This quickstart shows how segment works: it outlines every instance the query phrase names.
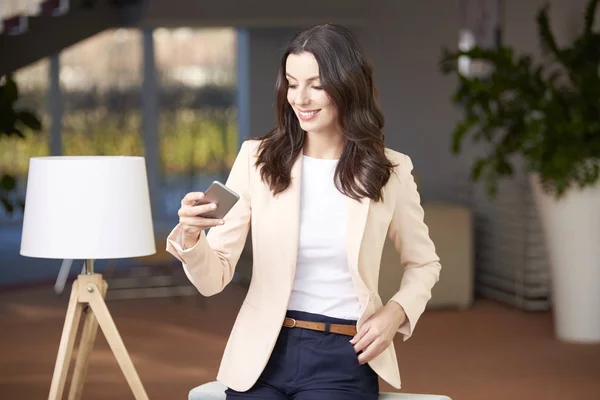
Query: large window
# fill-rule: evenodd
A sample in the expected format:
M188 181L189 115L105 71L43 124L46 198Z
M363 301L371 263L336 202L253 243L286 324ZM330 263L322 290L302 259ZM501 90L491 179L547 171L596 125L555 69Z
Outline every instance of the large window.
M235 100L236 74L236 33L234 29L160 28L153 32L159 105L158 130L159 134L161 186L156 195L163 197L156 202L165 206L160 214L175 215L182 196L189 190L204 190L212 179L225 179L238 149ZM63 105L61 137L63 155L144 155L144 137L142 120L141 97L143 81L144 44L141 31L135 29L114 29L99 34L62 51L59 57L60 83ZM44 60L36 64L18 71L15 75L22 95L20 102L39 115L43 122L43 132L35 135L28 133L26 140L0 139L0 173L7 172L16 176L23 196L29 157L49 155L49 144L51 119L48 102L56 100L49 97L50 78L49 61ZM0 220L10 217L0 211ZM21 218L20 212L10 218Z

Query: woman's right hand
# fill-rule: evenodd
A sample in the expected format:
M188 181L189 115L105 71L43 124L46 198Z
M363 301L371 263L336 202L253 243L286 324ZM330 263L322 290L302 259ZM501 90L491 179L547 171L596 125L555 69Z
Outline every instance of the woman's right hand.
M204 218L200 215L216 209L216 205L212 203L200 204L204 196L204 192L190 192L182 199L180 208L178 211L179 221L183 234L183 245L188 249L194 246L197 242L200 236L201 232L207 229L218 225L222 225L224 221L220 219L208 218Z

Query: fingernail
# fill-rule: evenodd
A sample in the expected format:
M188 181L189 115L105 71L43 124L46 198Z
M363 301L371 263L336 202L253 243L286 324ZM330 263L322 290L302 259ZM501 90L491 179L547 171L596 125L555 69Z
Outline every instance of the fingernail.
M211 204L210 208L212 209L216 209L217 208L216 204Z
M219 224L222 225L224 224L224 221L222 220L220 220Z

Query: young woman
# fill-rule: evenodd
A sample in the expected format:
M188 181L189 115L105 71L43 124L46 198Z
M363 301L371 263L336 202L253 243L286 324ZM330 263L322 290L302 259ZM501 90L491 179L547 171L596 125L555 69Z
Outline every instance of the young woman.
M316 26L301 32L291 41L283 55L277 81L277 126L263 138L244 142L225 184L240 195L240 200L222 221L201 217L215 205L195 205L204 193L189 193L183 198L179 212L180 222L169 236L166 249L182 262L187 276L204 296L220 293L231 280L251 226L253 246L253 273L249 289L235 323L222 359L218 380L228 387L227 399L357 400L378 398L378 376L400 389L400 379L393 339L398 331L405 340L410 337L438 279L441 267L423 218L419 195L411 173L412 163L408 156L385 148L382 130L384 119L377 105L371 67L354 36L344 27L329 24ZM377 292L380 260L386 236L391 239L401 255L399 264L405 271L397 293L384 306Z

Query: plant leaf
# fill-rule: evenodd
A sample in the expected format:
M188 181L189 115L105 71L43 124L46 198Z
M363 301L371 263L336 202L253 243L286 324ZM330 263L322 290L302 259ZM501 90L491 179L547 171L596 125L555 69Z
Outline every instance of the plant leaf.
M586 36L591 33L593 25L594 25L595 16L598 0L593 0L588 3L585 13L584 35L586 35Z
M11 191L15 188L16 184L16 181L14 177L10 175L6 174L4 174L0 180L0 188L1 188L6 191Z
M14 210L14 208L13 206L4 195L0 199L4 206L4 207L8 214L12 214Z
M553 55L557 60L561 60L561 56L560 51L557 44L554 36L550 28L548 13L549 9L549 4L547 4L543 7L542 7L537 16L538 32L540 43L542 50Z
M487 161L483 159L478 159L475 163L475 164L472 170L471 178L473 181L477 181L481 176L482 171L485 166L487 162Z
M6 75L4 85L0 88L2 88L1 95L2 93L2 99L1 97L0 102L4 102L9 105L13 104L17 101L18 97L18 89L15 81L13 80L11 75Z
M454 131L453 135L452 148L452 152L455 154L459 153L461 144L464 137L478 121L476 117L472 116L467 117L457 125Z
M0 133L8 135L12 135L14 130L14 126L16 119L16 115L9 105L8 109L2 109L2 115L0 119Z
M16 113L17 120L19 120L26 126L31 129L35 131L40 131L42 126L40 121L33 113L26 111L20 111Z

